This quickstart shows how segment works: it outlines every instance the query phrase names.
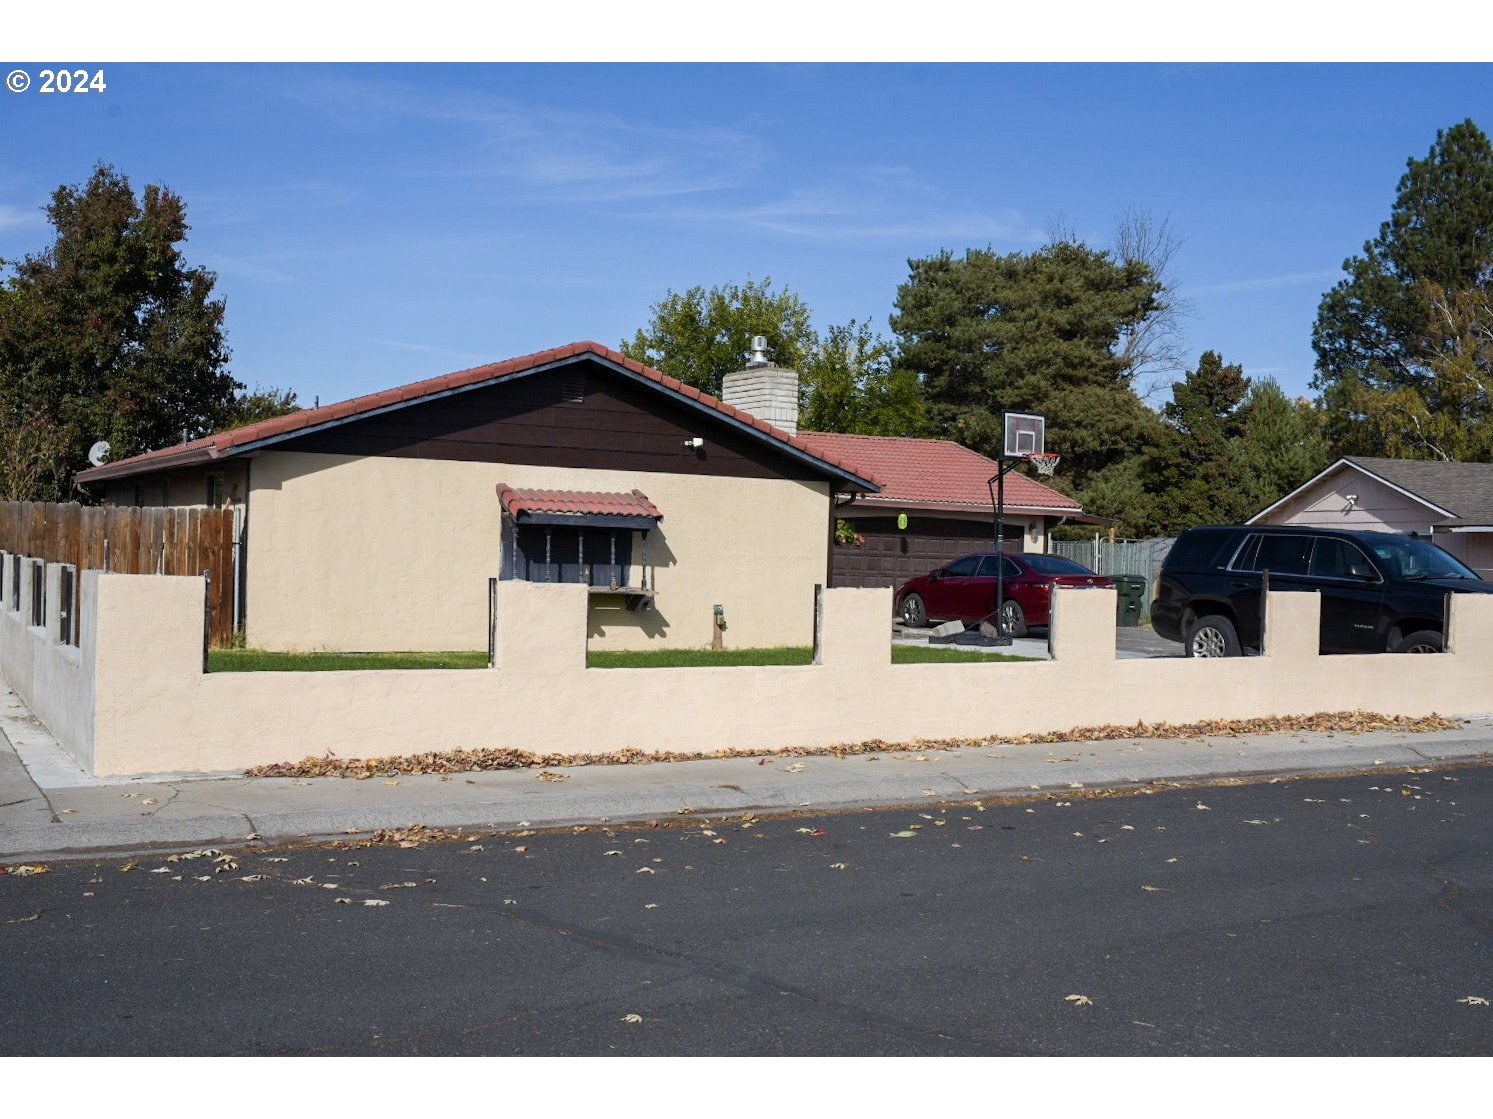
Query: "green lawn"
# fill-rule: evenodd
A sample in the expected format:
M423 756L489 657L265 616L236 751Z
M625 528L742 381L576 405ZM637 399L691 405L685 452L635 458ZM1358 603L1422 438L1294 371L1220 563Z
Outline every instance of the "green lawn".
M220 649L209 652L209 672L386 670L391 669L478 669L487 667L486 651L398 652L376 653L320 652L293 653L250 649ZM745 649L665 649L641 651L592 651L587 654L587 667L596 669L734 666L807 665L813 663L810 646ZM896 645L892 647L892 664L1000 661L1019 661L1032 659L942 646Z
M295 653L248 649L218 649L209 651L209 672L257 671L334 671L384 669L477 669L488 667L487 651L402 652L370 653L320 652Z

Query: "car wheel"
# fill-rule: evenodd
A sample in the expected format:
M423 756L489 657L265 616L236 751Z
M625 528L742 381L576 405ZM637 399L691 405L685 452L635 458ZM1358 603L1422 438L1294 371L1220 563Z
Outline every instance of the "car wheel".
M928 619L923 601L919 595L914 593L906 596L903 600L901 608L901 617L904 625L911 628L922 628L928 624Z
M1443 635L1437 631L1427 630L1413 632L1396 643L1391 651L1398 653L1440 653L1444 651L1444 642Z
M1242 650L1234 625L1228 618L1218 615L1209 615L1196 619L1189 627L1184 645L1186 657L1231 657L1241 655Z
M1028 629L1023 611L1019 604L1013 600L1007 600L1002 605L1001 612L1002 630L1007 634L1013 637L1026 637Z

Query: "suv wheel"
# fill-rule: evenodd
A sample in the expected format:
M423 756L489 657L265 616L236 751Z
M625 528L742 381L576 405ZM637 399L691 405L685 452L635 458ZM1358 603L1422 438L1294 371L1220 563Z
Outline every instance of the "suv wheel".
M1431 630L1424 630L1411 633L1403 638L1394 645L1391 651L1398 653L1440 653L1444 651L1444 639L1441 633Z
M1184 644L1186 657L1232 657L1241 655L1242 649L1233 623L1226 617L1219 615L1209 615L1196 619L1189 627Z

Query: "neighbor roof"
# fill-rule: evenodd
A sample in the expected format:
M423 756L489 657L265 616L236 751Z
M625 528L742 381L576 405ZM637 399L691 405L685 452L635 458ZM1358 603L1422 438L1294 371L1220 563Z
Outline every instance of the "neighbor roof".
M452 373L336 403L300 411L222 432L179 445L162 448L79 472L76 481L88 484L141 473L206 463L252 451L361 416L396 410L412 404L589 357L601 361L623 375L642 380L775 446L858 490L877 490L877 481L867 473L762 420L596 342L586 341Z
M856 435L802 431L798 436L818 453L839 458L876 477L881 490L858 499L857 505L990 510L991 500L987 482L999 469L999 463L953 441L936 439ZM1005 504L1009 508L1069 515L1083 512L1080 502L1014 470L1005 479Z
M1437 527L1493 524L1493 464L1401 459L1364 456L1345 456L1250 519L1254 523L1279 506L1311 487L1321 479L1345 469L1355 470L1372 476L1425 505L1443 518L1435 522Z

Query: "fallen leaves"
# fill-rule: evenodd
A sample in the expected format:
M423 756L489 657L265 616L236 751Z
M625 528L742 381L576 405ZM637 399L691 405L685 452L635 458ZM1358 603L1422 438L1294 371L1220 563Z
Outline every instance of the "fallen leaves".
M893 838L900 838L898 839L914 838L918 835L916 830L904 830L888 834Z
M1085 995L1081 994L1068 994L1064 1000L1072 1004L1076 1007L1093 1005L1092 999Z
M1143 891L1150 892L1172 892L1171 890L1153 885L1143 885L1140 887Z
M50 868L43 864L19 864L14 866L0 867L0 873L21 877L33 876L50 872Z
M27 917L8 919L2 922L6 924L16 924L33 922L38 920L44 911L39 911Z
M634 1013L629 1013L621 1018L620 1021L630 1024L641 1024L644 1020L641 1015Z
M567 780L569 775L560 773L556 773L548 770L541 770L536 776L538 780L555 782Z
M247 769L247 777L341 777L355 779L532 768L543 769L599 765L625 765L706 759L749 758L764 766L773 758L823 756L843 757L882 753L899 749L898 744L878 739L819 747L786 747L763 756L764 751L729 748L712 751L647 751L631 747L598 754L537 753L507 748L437 751L401 756L362 758L309 757L297 762L283 762ZM1376 732L1423 733L1458 729L1459 723L1435 714L1420 718L1400 717L1357 711L1239 720L1218 720L1187 724L1152 724L1081 726L1062 731L1011 737L989 736L983 739L929 739L900 744L903 749L913 745L920 751L952 751L969 747L1134 739L1222 737L1301 732L1352 733ZM785 768L792 773L804 769L803 762Z
M1490 1006L1489 999L1481 996L1470 995L1457 999L1458 1003L1474 1006Z

